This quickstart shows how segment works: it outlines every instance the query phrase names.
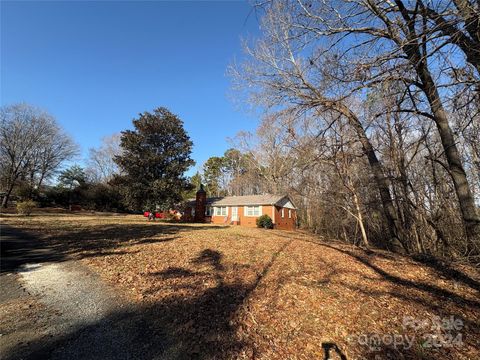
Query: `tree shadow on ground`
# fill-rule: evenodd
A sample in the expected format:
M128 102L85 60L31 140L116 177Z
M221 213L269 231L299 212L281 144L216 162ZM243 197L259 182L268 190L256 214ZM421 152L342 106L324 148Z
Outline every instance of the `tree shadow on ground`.
M192 231L223 227L210 225L200 226L191 226L179 224L158 224L131 224L97 225L57 234L40 236L34 235L33 231L19 229L8 226L2 225L1 248L1 272L9 272L17 270L27 263L35 263L54 262L106 255L116 253L129 253L129 251L122 251L121 248L126 245L136 245L166 242L175 240L182 231Z
M480 325L477 314L480 308L477 285L477 280L472 276L448 266L443 267L441 262L427 264L426 268L420 264L433 281L438 277L452 281L444 286L438 282L409 277L408 273L400 274L388 270L390 266L383 266L384 261L394 266L395 261L411 259L394 254L386 254L382 251L368 250L333 242L313 241L296 236L296 240L311 243L326 250L331 249L339 253L347 255L348 259L337 257L338 261L343 261L352 266L346 267L332 263L327 264L322 258L316 259L320 269L326 269L319 278L308 279L308 275L301 266L294 272L284 274L278 278L277 290L286 283L293 283L324 292L333 297L338 296L334 290L344 288L355 294L363 294L359 297L381 300L381 303L404 303L410 308L398 313L399 323L386 325L391 327L392 334L396 334L402 327L405 315L412 315L411 308L418 310L418 316L413 313L414 321L429 321L433 327L435 319L450 321L451 317L462 322L460 332L449 333L446 329L441 331L439 339L447 339L447 343L440 346L423 348L424 337L439 335L433 330L420 330L416 333L408 327L403 329L407 334L412 331L419 343L411 348L400 346L394 347L378 343L378 350L371 350L360 344L351 344L348 349L356 349L356 353L362 355L357 359L426 359L449 358L444 355L450 353L448 340L451 334L463 336L464 345L470 348L475 347L480 337ZM333 354L334 359L340 358L334 347L323 349L325 353ZM348 281L352 277L367 281L367 285L363 282L357 283ZM373 274L364 273L366 269L372 270ZM464 288L458 288L456 284L461 284ZM430 275L430 270L435 270Z
M363 359L373 360L394 359L436 359L445 355L452 346L464 346L463 340L475 345L475 339L480 338L480 323L476 320L476 316L469 317L480 310L480 301L472 295L466 297L447 289L420 281L410 280L390 273L373 263L375 259L375 253L365 253L362 249L354 252L335 246L324 244L322 245L347 255L373 271L377 275L391 286L387 289L367 287L354 285L345 281L337 281L337 285L365 295L372 298L395 298L409 304L415 304L417 310L425 309L430 316L429 318L415 318L414 321L427 321L427 327L414 330L411 326L403 324L405 317L399 325L405 326L404 331L409 332L414 336L417 343L410 347L401 346L395 347L382 343L376 344L377 350L367 349L363 352ZM435 318L446 326L453 320L461 322L459 330L445 329L438 329L433 322ZM463 273L460 282L476 292L475 281ZM449 275L451 280L457 280L455 276L457 270L451 271L447 270L438 270ZM441 343L428 347L429 340L440 339ZM463 339L459 344L451 343L450 339L456 339L458 335ZM371 281L379 281L374 277L364 277ZM381 337L385 334L377 334Z
M10 360L19 359L176 359L216 359L237 358L241 353L253 359L256 346L237 334L238 325L236 315L250 295L257 287L262 279L267 275L277 258L290 243L285 243L273 256L253 282L247 283L240 278L227 280L223 276L223 272L227 265L223 263L223 257L220 252L206 248L190 261L199 268L198 273L209 274L211 279L215 282L213 286L206 289L202 284L195 283L191 285L191 297L180 294L171 296L158 301L129 306L110 315L98 322L76 328L68 334L35 342L26 350L8 354L3 354L2 358ZM171 268L154 276L187 278L198 272L180 268Z
M172 359L223 358L223 354L239 352L246 344L235 338L235 327L230 324L230 319L248 291L247 287L238 284L219 286L208 290L197 297L189 298L179 297L166 300L151 305L137 306L131 309L116 312L96 323L77 328L68 334L50 339L45 339L30 345L30 354L21 353L3 354L2 359L160 359L165 358Z
M63 254L58 253L47 247L42 241L37 241L35 236L27 232L9 227L3 225L1 231L1 272L9 272L17 270L23 265L29 263L51 262L62 261L64 258Z
M465 298L452 291L430 284L419 281L408 280L408 279L391 274L373 263L377 258L394 261L398 255L394 254L389 254L382 251L374 251L357 247L351 250L346 250L347 246L343 243L319 241L314 241L299 237L294 238L290 237L289 238L299 241L307 242L332 249L343 254L347 255L372 270L383 279L388 281L393 285L408 289L414 289L425 293L435 298L458 304L464 304L474 308L480 309L480 301ZM429 259L414 257L412 258L420 264L424 265L433 270L436 275L462 284L478 292L480 291L480 282L464 273L455 269L439 259L427 258ZM401 293L393 293L392 296L401 296Z
M118 310L97 323L84 325L64 335L42 340L32 344L30 355L20 352L3 355L7 359L44 359L48 358L65 359L130 359L134 358L179 359L202 359L255 358L258 351L253 343L239 335L239 323L235 321L247 300L270 270L279 255L296 239L289 236L253 281L248 282L243 278L228 279L224 276L227 271L245 265L226 263L221 253L212 249L205 249L191 258L192 269L173 267L149 275L169 280L184 279L180 284L190 294L178 293L160 300L148 302ZM478 302L433 285L406 279L390 273L375 264L375 252L356 252L322 243L316 243L349 256L371 270L393 286L390 290L380 290L356 288L351 284L345 283L340 285L373 297L386 295L417 304L442 316L450 315L450 309L442 309L443 304L454 306L455 311L465 305L478 310ZM116 235L116 226L110 226L110 239L102 239L100 226L89 233L93 243L77 245L72 254L79 254L86 247L94 251L113 251L121 242L142 244L142 240L149 239L149 230L160 230L139 228L142 234ZM423 359L428 360L438 358L429 353L421 354L418 349L394 348L381 345L379 350L372 351L356 345L357 350L362 351L364 359ZM333 343L325 343L324 355L341 359L342 350ZM338 275L333 267L323 278L309 286L324 287ZM162 233L166 238L154 238L158 233L151 235L152 241L171 238L175 241L175 235L184 230L180 224L178 230L168 229L169 233ZM479 324L462 318L473 336L480 336ZM287 281L300 281L295 274ZM423 297L418 297L409 290L420 292ZM78 236L74 235L69 241L78 241ZM186 225L189 231L196 229ZM454 314L461 317L461 311Z
M470 277L463 272L458 270L453 267L447 262L440 259L434 257L428 256L414 255L413 259L422 265L426 266L435 272L436 275L441 277L461 283L475 290L480 291L480 281L477 280Z
M427 267L433 271L437 276L463 284L477 291L480 291L480 281L455 268L445 260L432 256L421 254L414 254L410 256L405 256L409 259L412 259L419 264ZM367 258L379 258L389 260L393 260L402 255L387 252L379 249L372 250L355 246L355 250L362 252ZM282 234L277 234L278 237L293 238L296 240L333 248L339 251L341 247L347 246L346 244L335 240L328 241L319 239L317 241L299 237L294 237L290 235L286 236ZM347 251L348 255L352 255L354 253Z
M449 290L441 288L437 286L422 282L409 280L389 273L373 263L368 257L357 254L352 251L345 250L337 247L325 244L321 245L333 249L349 256L372 270L383 279L397 286L400 286L409 289L413 289L421 291L441 300L465 304L471 307L480 309L480 301L468 299L457 294Z

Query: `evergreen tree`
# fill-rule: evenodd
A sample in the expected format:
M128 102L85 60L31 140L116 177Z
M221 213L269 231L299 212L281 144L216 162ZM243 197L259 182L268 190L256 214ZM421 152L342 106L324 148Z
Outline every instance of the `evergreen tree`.
M121 187L126 205L132 210L153 210L158 206L165 209L180 201L183 190L189 185L184 173L195 163L190 157L193 145L183 126L183 122L166 108L156 108L153 113L145 112L140 114L139 118L133 120L134 130L126 130L121 133L121 142L122 154L114 157L121 170L122 175L118 175L115 180Z
M68 206L70 207L73 202L77 202L82 198L78 190L82 187L86 185L86 176L83 168L77 165L74 165L62 171L61 171L58 178L60 187L61 188L65 189L68 195Z
M70 191L86 182L86 176L84 170L79 165L74 165L62 171L61 171L58 178L60 185L64 187L69 189Z
M225 168L225 159L222 157L218 157L214 156L209 158L205 163L203 167L203 174L206 184L206 191L209 196L220 196L224 195L222 184L223 176Z
M199 189L202 183L202 178L201 174L197 171L195 174L188 179L189 184L185 190L183 194L183 198L186 199L191 199L196 197L196 193Z

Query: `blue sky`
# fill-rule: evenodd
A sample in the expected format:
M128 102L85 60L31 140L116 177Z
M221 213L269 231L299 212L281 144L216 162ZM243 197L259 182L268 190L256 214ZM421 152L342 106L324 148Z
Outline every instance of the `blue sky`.
M257 19L246 1L198 2L125 2L121 1L75 2L13 2L1 1L1 105L25 102L44 108L53 115L82 148L82 154L77 163L88 155L88 148L98 146L102 137L132 127L131 120L139 113L163 105L181 117L194 144L193 157L199 167L209 156L220 155L229 147L227 140L241 130L253 130L256 126L256 119L238 110L229 97L230 80L226 75L227 66L242 57L241 38L258 35Z

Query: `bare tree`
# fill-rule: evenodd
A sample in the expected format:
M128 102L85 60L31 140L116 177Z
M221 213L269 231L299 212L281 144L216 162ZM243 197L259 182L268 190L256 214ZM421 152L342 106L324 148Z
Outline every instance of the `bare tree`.
M45 180L49 179L55 175L62 163L75 157L79 152L78 145L61 129L53 118L46 115L49 123L45 129L42 138L32 151L31 157L27 169L27 177L28 175L31 190L41 188Z
M471 250L478 253L480 222L475 205L474 198L450 122L448 109L451 105L454 91L472 91L478 84L478 74L469 70L475 63L459 44L457 39L436 22L428 7L420 1L408 2L409 8L401 1L382 1L360 0L348 1L326 0L320 1L280 0L263 2L257 7L262 14L263 37L252 46L245 47L252 60L232 69L232 73L243 90L247 89L251 100L271 111L286 108L295 110L300 117L308 111L337 113L346 119L355 131L370 165L381 198L391 237L405 243L405 226L394 203L390 181L385 168L373 147L368 128L378 114L367 116L355 106L356 102L367 102L371 92L385 85L389 93L394 89L400 96L399 106L393 111L415 115L418 119L435 124L443 151L436 155L435 161L444 163L454 188ZM469 30L463 29L461 24L471 25L458 9L456 17L458 26L470 40L476 41ZM473 12L478 11L478 5L470 3ZM446 14L445 6L439 13ZM454 75L449 77L449 68ZM457 8L462 7L459 0Z
M87 162L88 164L86 172L93 181L106 183L113 178L114 175L119 173L118 165L113 161L114 157L121 154L120 140L121 134L114 134L109 136L102 138L102 144L97 148L93 148L89 149L89 157Z
M1 166L3 173L2 186L5 192L2 201L2 207L6 207L10 196L20 177L28 178L32 188L41 186L44 180L53 175L63 161L70 159L77 153L78 148L68 135L63 132L51 115L35 107L25 104L17 104L1 108L0 114L0 146Z
M435 25L430 31L435 32L440 32L445 39L452 44L457 46L464 54L467 61L476 68L480 76L480 2L472 0L454 0L452 1L422 1L412 2L411 8L408 8L406 1L403 5L408 13L414 16L419 12L427 19L433 21Z
M391 198L388 180L385 175L382 163L378 158L370 141L361 118L348 99L348 94L352 91L347 87L346 91L332 75L337 69L345 67L336 59L332 57L330 65L318 66L312 59L305 61L304 56L319 56L317 49L311 50L312 37L308 35L308 30L297 30L296 15L301 17L297 9L293 8L289 1L272 3L266 10L263 20L264 38L256 43L255 47L246 47L246 51L253 58L253 63L246 63L240 68L232 68L232 75L237 81L237 85L250 87L253 101L260 105L273 109L283 106L301 116L311 110L316 114L333 113L346 119L354 130L361 144L365 155L368 160L378 188L389 230L389 247L398 250L402 248L404 234ZM326 128L331 125L318 116L319 121L323 121Z

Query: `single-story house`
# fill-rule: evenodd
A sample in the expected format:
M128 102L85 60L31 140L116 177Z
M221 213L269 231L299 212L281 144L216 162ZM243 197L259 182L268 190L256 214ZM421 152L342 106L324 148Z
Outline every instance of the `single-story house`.
M265 214L271 217L275 229L294 230L296 227L296 221L297 219L296 208L288 195L256 195L215 197L207 198L202 185L196 194L196 199L188 202L185 207L182 219L189 221L205 222L209 223L237 225L252 227L256 227L256 219L260 216Z

